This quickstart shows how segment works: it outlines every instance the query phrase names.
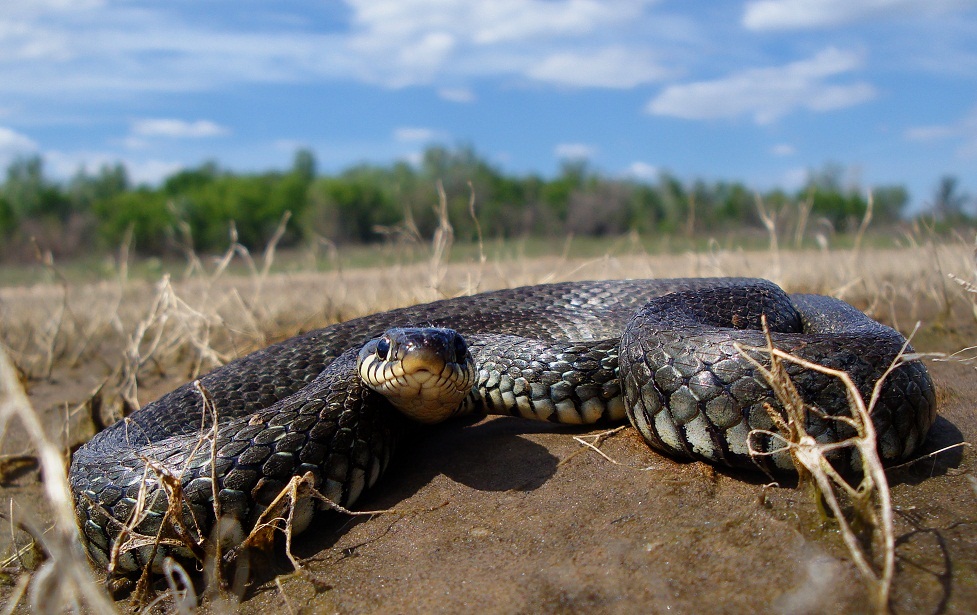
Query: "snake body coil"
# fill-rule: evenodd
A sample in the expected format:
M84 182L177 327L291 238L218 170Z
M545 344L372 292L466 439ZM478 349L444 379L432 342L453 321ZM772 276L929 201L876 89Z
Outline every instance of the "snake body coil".
M233 361L200 379L217 407L217 425L212 424L193 385L184 385L100 433L74 454L69 478L88 551L103 566L114 557L116 570L129 571L148 565L158 569L165 555L199 556L164 529L161 548L132 536L157 536L168 508L165 474L183 486L179 528L200 544L214 525L215 498L222 515L239 521L245 530L292 477L312 473L317 488L337 504L348 506L380 477L409 421L357 377L356 352L390 327L448 327L463 335L476 365L476 383L465 408L565 423L591 423L628 418L652 447L668 454L737 467L791 468L787 453L754 459L746 447L752 429L775 429L763 405L777 402L767 383L733 345L762 347L761 314L766 317L775 345L800 357L848 372L865 398L905 345L905 338L843 302L818 295L789 295L764 280L722 278L561 283L504 290L383 312L300 335ZM922 442L936 415L932 382L921 363L910 360L888 375L872 415L884 461L905 460ZM847 395L837 380L788 364L787 369L808 404L820 410L808 414L807 431L824 443L850 436L847 425L830 417L847 411ZM754 434L754 449L771 450L780 444ZM201 446L201 432L215 435Z

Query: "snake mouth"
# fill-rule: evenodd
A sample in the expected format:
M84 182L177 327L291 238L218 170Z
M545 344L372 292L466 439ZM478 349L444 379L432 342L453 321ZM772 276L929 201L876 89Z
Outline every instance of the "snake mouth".
M402 328L388 330L383 336L366 344L360 352L358 359L358 370L361 378L368 387L382 395L404 414L422 423L437 423L457 414L462 403L471 391L475 377L474 364L466 344L459 334L449 329L427 328Z

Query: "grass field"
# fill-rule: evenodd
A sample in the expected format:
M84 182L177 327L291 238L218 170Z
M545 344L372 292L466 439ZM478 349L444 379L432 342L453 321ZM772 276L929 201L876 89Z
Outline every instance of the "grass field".
M977 264L973 244L963 240L937 241L906 233L894 248L867 247L858 239L845 248L785 249L773 241L761 249L739 249L715 243L694 251L648 251L646 243L627 238L601 249L567 242L556 255L527 257L518 244L453 247L448 233L430 245L388 249L366 268L336 256L326 270L315 260L293 255L277 260L273 250L253 257L235 247L213 259L192 256L179 268L105 260L96 282L51 263L9 275L0 293L0 341L5 358L0 366L0 494L2 509L0 595L12 610L56 610L83 602L96 611L111 605L76 546L63 473L68 451L91 437L97 427L225 361L304 330L394 307L504 287L564 280L701 276L753 276L771 279L791 292L817 292L840 297L908 335L920 324L913 341L918 351L944 354L943 360L928 363L939 388L944 441L974 441L977 392L972 361L977 343ZM750 477L721 475L659 458L628 436L613 437L609 454L631 466L655 464L655 477L616 467L595 455L581 461L579 446L565 430L513 426L502 418L479 426L434 430L446 444L425 440L432 450L406 458L420 473L397 472L378 487L384 493L364 506L428 509L447 499L447 509L392 522L382 517L321 531L306 567L332 589L296 577L257 585L241 608L258 612L269 608L379 611L456 610L478 601L489 612L591 610L627 612L643 601L665 599L681 611L710 609L706 599L723 601L733 612L756 602L761 609L800 612L863 611L871 602L866 584L850 582L853 565L833 525L811 517L812 500L789 486L769 489ZM963 612L977 610L977 494L973 454L965 445L893 478L896 558L891 604L894 611ZM493 460L524 479L502 480L484 466ZM628 490L661 507L650 513L623 498ZM549 471L522 467L518 451L539 464L559 460ZM483 446L492 452L476 462L466 451ZM640 575L651 575L643 589L624 589ZM412 560L414 573L397 572L403 558ZM704 533L710 524L723 527L723 537ZM698 492L686 505L681 502L686 489ZM739 540L755 540L756 548L734 546ZM485 474L471 475L466 464L477 464ZM477 558L464 549L479 542ZM522 506L523 526L511 511ZM845 586L825 597L834 582ZM430 547L415 543L431 535ZM755 570L743 580L737 570Z

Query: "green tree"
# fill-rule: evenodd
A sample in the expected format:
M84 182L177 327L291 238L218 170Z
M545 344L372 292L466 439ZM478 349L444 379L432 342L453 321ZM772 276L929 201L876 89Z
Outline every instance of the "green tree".
M481 207L484 217L483 224L493 227L500 221L497 216L504 208L506 195L502 191L511 193L512 186L505 183L501 173L484 159L469 145L463 145L451 150L442 146L432 146L425 150L420 167L419 181L414 183L414 190L410 199L415 219L422 231L429 232L438 224L433 212L438 200L436 185L441 181L447 200L447 209L457 237L468 239L474 238L474 224L468 212L472 189ZM491 228L488 232L495 234L504 234L505 228Z
M209 161L196 168L180 170L167 178L162 185L162 191L168 195L173 196L180 196L190 191L190 190L199 188L212 182L219 176L221 172L216 162Z
M675 232L686 227L688 223L688 214L689 200L684 186L676 177L667 172L662 172L659 177L657 188L663 212L659 230L669 233Z
M18 157L8 167L3 192L13 214L18 221L34 218L49 217L62 220L66 219L70 213L70 204L57 185L45 178L43 168L43 160L38 154L27 157Z
M637 183L632 191L632 210L631 219L629 224L630 228L638 232L645 233L652 232L658 229L664 216L664 206L661 193L656 187L645 183Z
M561 233L568 218L570 197L573 192L582 188L589 175L588 162L582 158L563 161L559 175L553 180L544 184L541 195L542 204L546 207L552 218L559 223L559 229Z
M569 232L591 236L618 235L629 230L632 214L631 186L627 182L593 179L580 188L571 192L568 201L568 212L566 228Z
M123 192L96 202L93 207L99 220L99 236L106 247L113 248L121 244L127 233L131 230L134 249L144 254L158 254L164 252L170 245L174 231L175 219L166 197L163 193L143 187L133 191Z
M808 198L812 200L811 213L830 222L835 229L853 230L864 216L867 206L866 200L856 193L844 193L813 187L805 194L798 195L798 199Z
M16 228L16 219L12 208L8 200L4 194L0 191L0 237L4 237L11 233Z
M867 207L867 201L860 193L860 189L851 181L846 188L844 178L846 169L837 163L827 163L819 170L809 171L806 186L797 196L798 201L811 199L811 215L828 221L833 228L840 230L852 230L858 226L865 214Z
M960 190L958 177L947 175L941 177L934 192L931 207L933 212L937 219L946 222L953 222L962 220L967 217L964 210L970 198Z
M97 201L109 199L130 189L130 185L127 168L121 163L117 163L113 165L106 164L101 166L97 174L90 176L82 166L68 184L67 191L72 210L77 213L86 212L92 208L93 204Z
M873 220L883 224L896 222L902 219L909 200L909 194L905 187L897 185L888 185L884 186L878 186L872 189L873 201Z
M379 225L386 226L394 224L400 220L400 215L390 197L375 183L358 173L352 172L338 178L321 178L314 183L310 190L310 204L303 220L307 235L327 238L337 243L376 241L379 237L375 229ZM367 171L361 168L360 173Z
M317 163L313 151L306 149L299 149L294 155L291 173L301 180L308 184L314 180L316 176Z
M716 214L717 219L722 225L739 224L754 227L761 226L755 200L755 192L738 182L727 183L722 181L718 186L717 193L718 202ZM769 194L764 196L765 203L775 204L779 201L785 200L782 195L779 199L777 194Z

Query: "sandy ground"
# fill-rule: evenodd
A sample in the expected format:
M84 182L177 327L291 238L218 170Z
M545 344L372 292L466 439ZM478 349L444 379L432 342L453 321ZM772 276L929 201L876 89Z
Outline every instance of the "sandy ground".
M324 514L296 543L306 574L273 578L273 570L286 570L282 556L271 562L235 609L241 612L452 613L471 611L490 613L566 612L631 613L849 613L869 610L867 592L836 530L818 519L809 491L788 482L772 487L764 475L718 471L702 463L680 463L651 452L630 427L609 437L600 447L613 463L573 439L589 432L507 418L490 418L479 422L448 424L429 429L407 445L387 475L356 507L365 510L396 508L403 513L352 518ZM897 569L891 597L894 613L977 613L977 471L973 448L960 447L890 473L897 539ZM940 417L925 446L930 451L961 442L977 443L977 379L972 365L932 361L927 364L938 387ZM65 399L82 399L99 378L82 367L31 387L30 400L54 424L64 424ZM46 513L37 471L18 472L0 491L0 499L43 522ZM956 328L930 327L917 339L917 351L945 351L971 345L977 336L972 320ZM149 382L143 392L150 398L180 383L180 374L169 372L168 377ZM7 437L4 453L17 448ZM0 600L10 594L7 586L0 588Z
M764 476L720 473L702 463L679 463L652 453L630 427L609 439L601 448L617 465L586 449L572 438L580 432L504 418L492 418L473 425L447 425L429 431L401 456L398 465L360 508L416 510L406 516L382 515L363 520L331 519L302 537L299 550L313 579L296 577L256 587L243 606L248 613L287 608L305 612L481 612L830 613L866 612L869 608L864 588L836 532L818 521L809 493L792 485L764 488ZM891 474L897 538L897 570L893 593L893 611L900 613L971 613L977 610L977 492L972 482L974 455L960 449ZM932 369L941 393L941 419L927 445L932 450L964 440L977 441L977 420L972 409L977 396L972 368L943 362Z

